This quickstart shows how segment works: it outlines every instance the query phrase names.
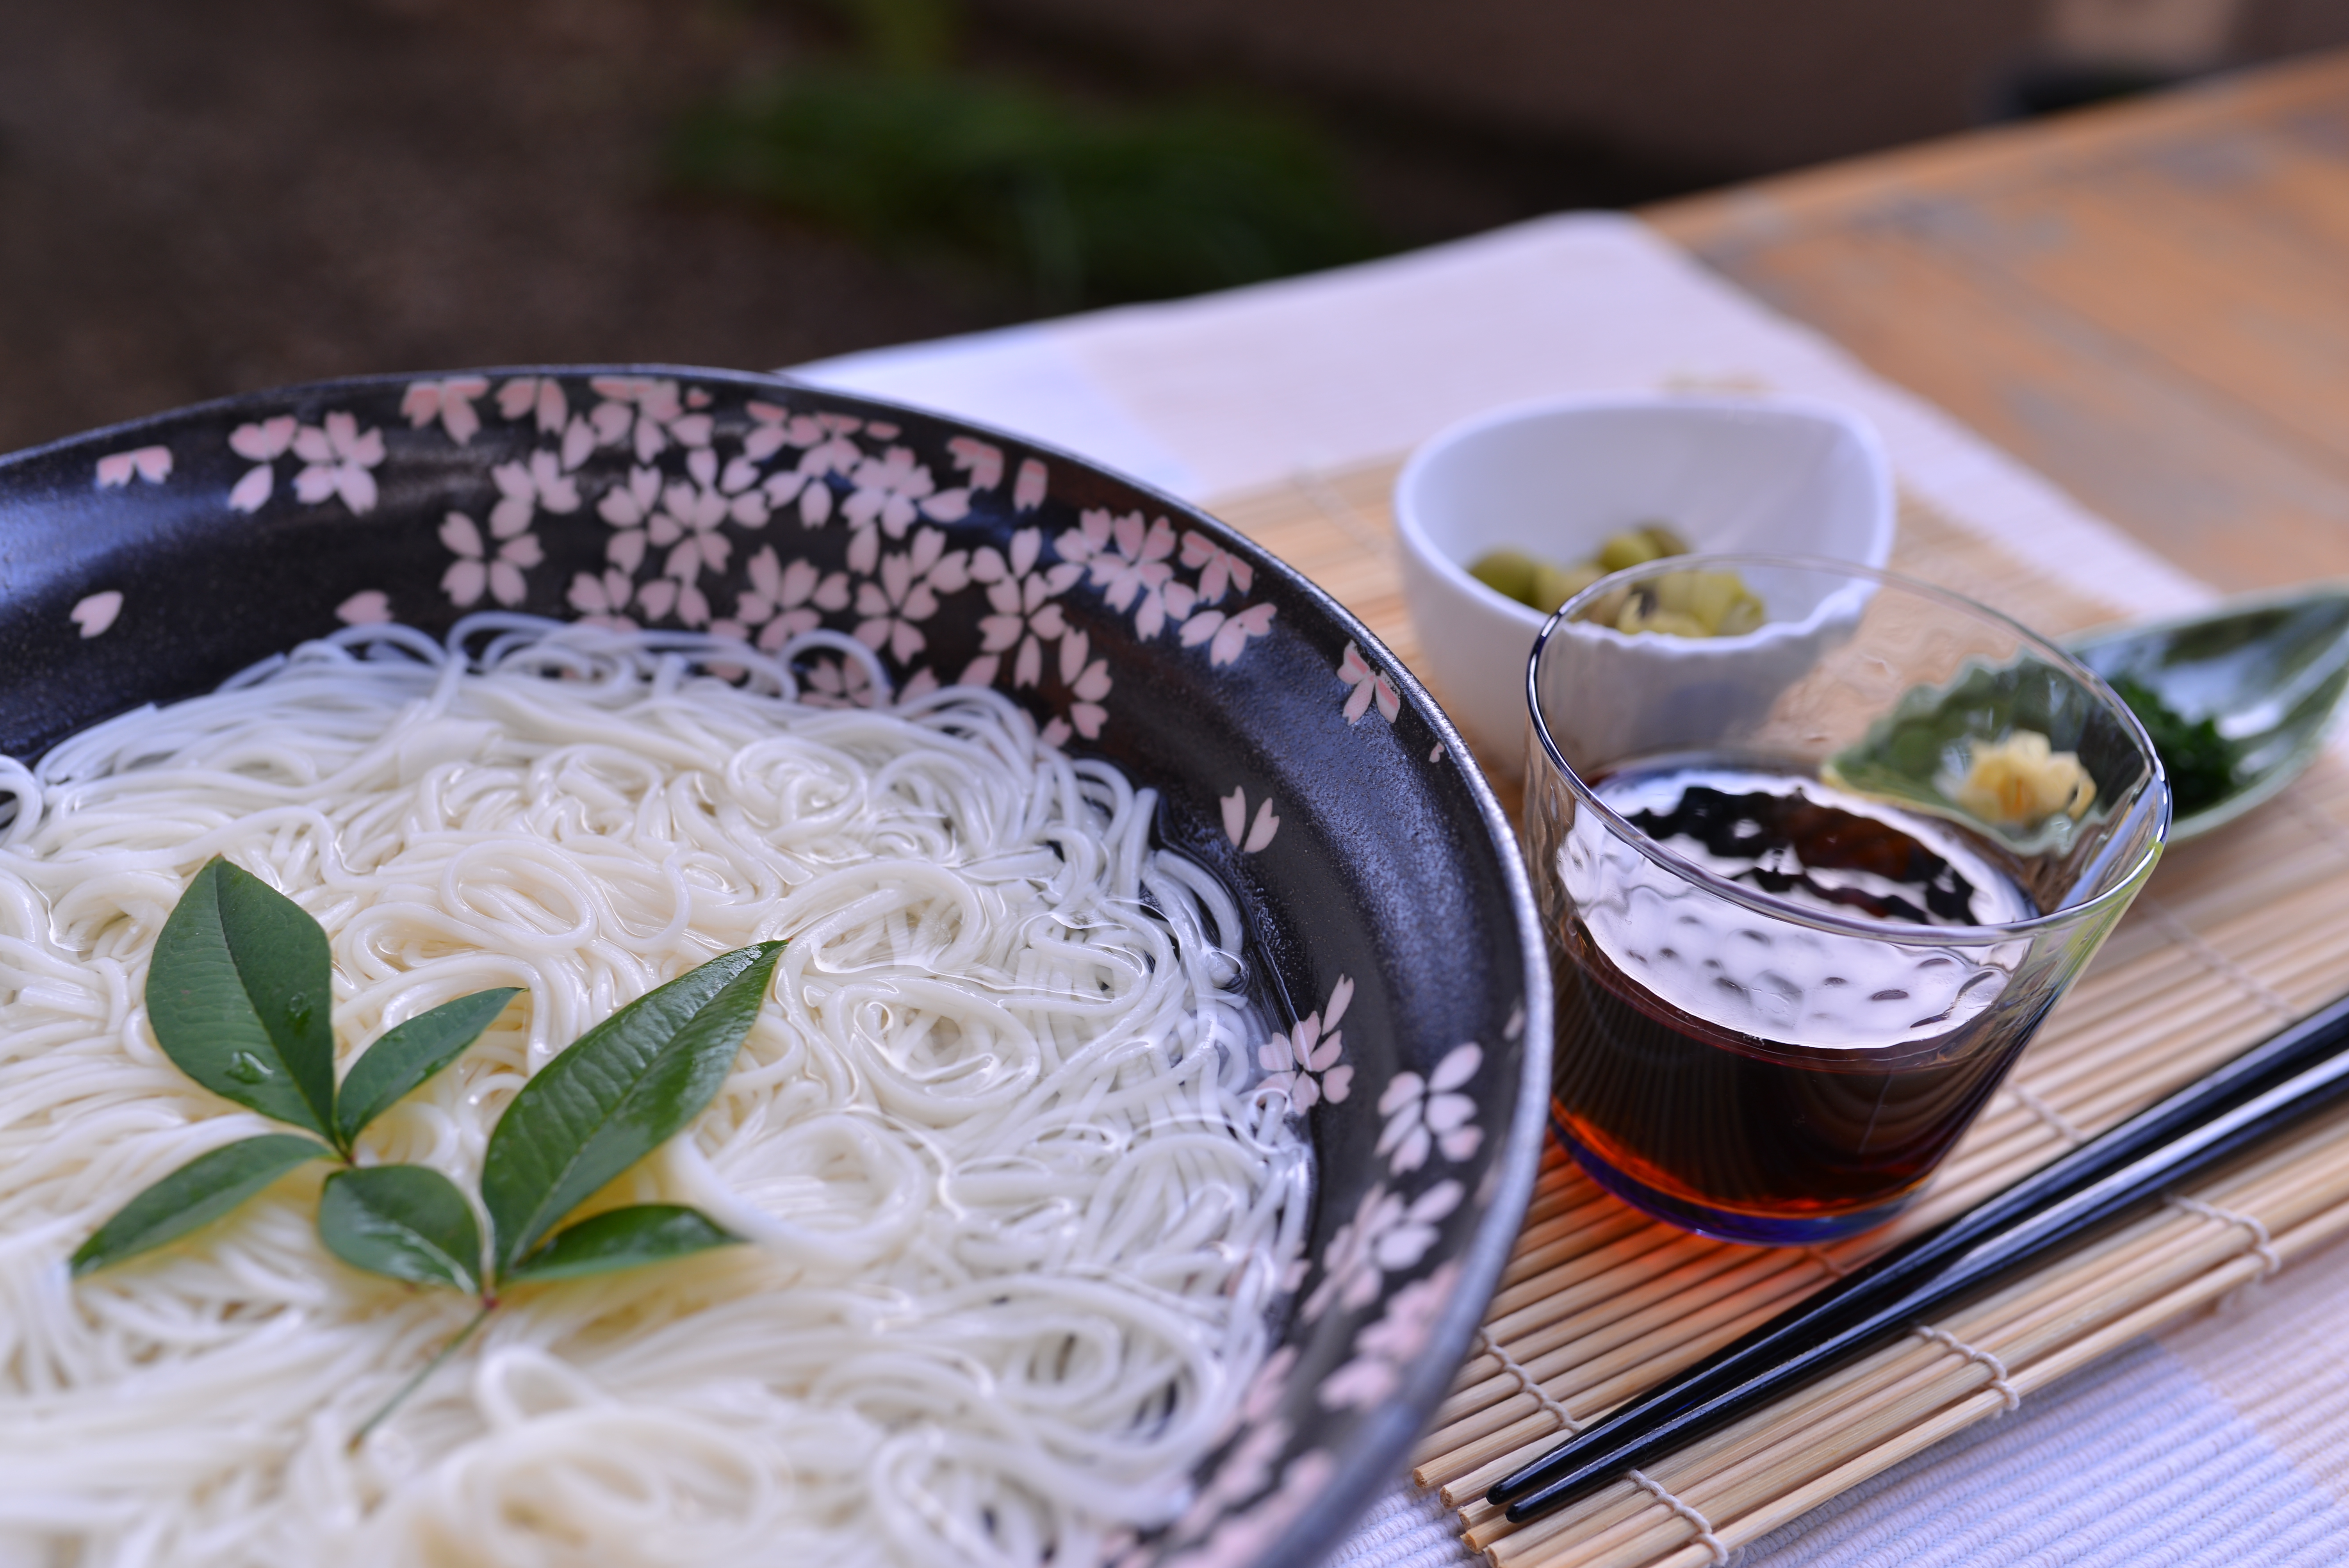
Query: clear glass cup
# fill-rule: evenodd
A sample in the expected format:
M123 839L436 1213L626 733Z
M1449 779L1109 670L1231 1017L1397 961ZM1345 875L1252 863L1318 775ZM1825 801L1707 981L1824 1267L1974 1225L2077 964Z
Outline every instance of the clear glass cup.
M1925 583L1845 562L1764 556L1675 557L1610 575L1568 602L1542 630L1531 658L1526 831L1556 983L1556 1110L1573 1153L1600 1183L1646 1211L1713 1237L1763 1243L1817 1243L1880 1224L1912 1202L2151 873L2168 831L2170 791L2144 728L2106 686L2059 649L1997 613ZM1707 615L1734 634L1703 637L1647 628L1702 624Z

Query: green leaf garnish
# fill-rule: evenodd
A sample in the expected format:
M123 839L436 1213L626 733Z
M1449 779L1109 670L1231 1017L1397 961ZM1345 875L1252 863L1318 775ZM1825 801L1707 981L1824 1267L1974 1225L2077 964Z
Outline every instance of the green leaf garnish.
M217 857L202 869L167 921L158 939L145 994L150 1020L159 1044L171 1059L204 1088L270 1118L332 1139L334 1089L330 949L324 930L295 903L245 872Z
M473 1211L458 1188L437 1171L412 1165L387 1165L339 1171L326 1180L316 1217L320 1239L338 1258L363 1270L423 1285L446 1285L471 1293L481 1289L481 1235Z
M767 942L730 952L646 995L590 1030L523 1085L492 1132L483 1160L480 1191L493 1224L493 1273L502 1278L527 1256L568 1212L690 1122L719 1092L763 1000L782 942Z
M336 1136L346 1151L367 1124L463 1053L501 1013L521 988L502 987L461 996L407 1021L379 1037L356 1062L336 1092L335 1109Z
M266 1134L234 1142L206 1152L144 1189L72 1253L71 1271L77 1277L169 1243L223 1215L296 1166L311 1160L333 1158L332 1151L311 1139L287 1134Z
M480 1185L497 1243L486 1280L480 1222L461 1191L435 1170L406 1165L347 1168L354 1140L371 1121L456 1058L519 993L508 986L459 997L390 1030L357 1058L338 1093L334 1083L330 945L323 929L294 902L218 857L202 868L158 936L146 995L151 1027L167 1056L199 1083L240 1104L332 1141L276 1133L206 1152L140 1193L72 1254L76 1276L164 1244L224 1214L300 1162L337 1157L347 1165L325 1182L316 1220L323 1244L349 1265L392 1278L480 1295L481 1311L351 1437L353 1449L454 1353L496 1309L495 1280L554 1281L626 1269L740 1242L704 1214L678 1204L636 1205L598 1214L548 1237L567 1212L688 1124L719 1092L759 1011L784 942L764 942L727 954L651 992L586 1033L523 1087L492 1130Z
M688 1206L647 1203L603 1212L555 1233L546 1243L505 1272L507 1282L543 1282L624 1270L739 1243L742 1240Z

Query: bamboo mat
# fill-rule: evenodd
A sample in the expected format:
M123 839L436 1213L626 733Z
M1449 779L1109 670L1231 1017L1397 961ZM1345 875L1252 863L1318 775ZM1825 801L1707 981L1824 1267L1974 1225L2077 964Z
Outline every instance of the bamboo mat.
M2121 1230L1694 1448L1556 1515L1511 1527L1481 1497L1495 1479L1547 1449L1560 1435L1745 1331L1889 1243L1951 1216L2349 988L2349 771L2329 756L2274 803L2212 837L2176 849L1916 1209L1882 1232L1830 1248L1759 1249L1707 1241L1645 1218L1599 1190L1553 1145L1480 1340L1414 1456L1413 1480L1457 1510L1467 1542L1500 1568L1690 1568L1709 1563L2133 1338L2189 1315L2349 1228L2349 1114L2322 1122ZM1319 474L1216 503L1211 510L1308 574L1363 619L1407 665L1421 651L1402 604L1389 504L1395 462ZM1894 565L2059 634L2116 616L1946 518L1905 500Z

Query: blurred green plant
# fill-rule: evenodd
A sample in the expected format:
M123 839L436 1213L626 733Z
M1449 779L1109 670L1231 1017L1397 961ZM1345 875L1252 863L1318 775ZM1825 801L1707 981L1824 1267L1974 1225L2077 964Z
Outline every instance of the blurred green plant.
M1021 277L1044 309L1185 294L1360 260L1387 248L1345 181L1327 141L1305 124L1265 108L1208 97L1112 108L1081 104L1040 87L977 75L953 67L959 20L950 0L835 0L859 38L856 60L795 69L755 91L697 112L678 127L669 148L675 174L694 189L755 197L892 251L956 253Z

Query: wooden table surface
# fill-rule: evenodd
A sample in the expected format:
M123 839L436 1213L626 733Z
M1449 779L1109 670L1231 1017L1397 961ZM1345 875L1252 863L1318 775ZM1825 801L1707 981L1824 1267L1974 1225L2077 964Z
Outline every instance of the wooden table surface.
M2209 82L2158 97L1980 133L1780 178L1653 209L1641 215L1739 285L1832 338L1879 373L1940 406L2188 571L2230 592L2349 573L2349 52Z

